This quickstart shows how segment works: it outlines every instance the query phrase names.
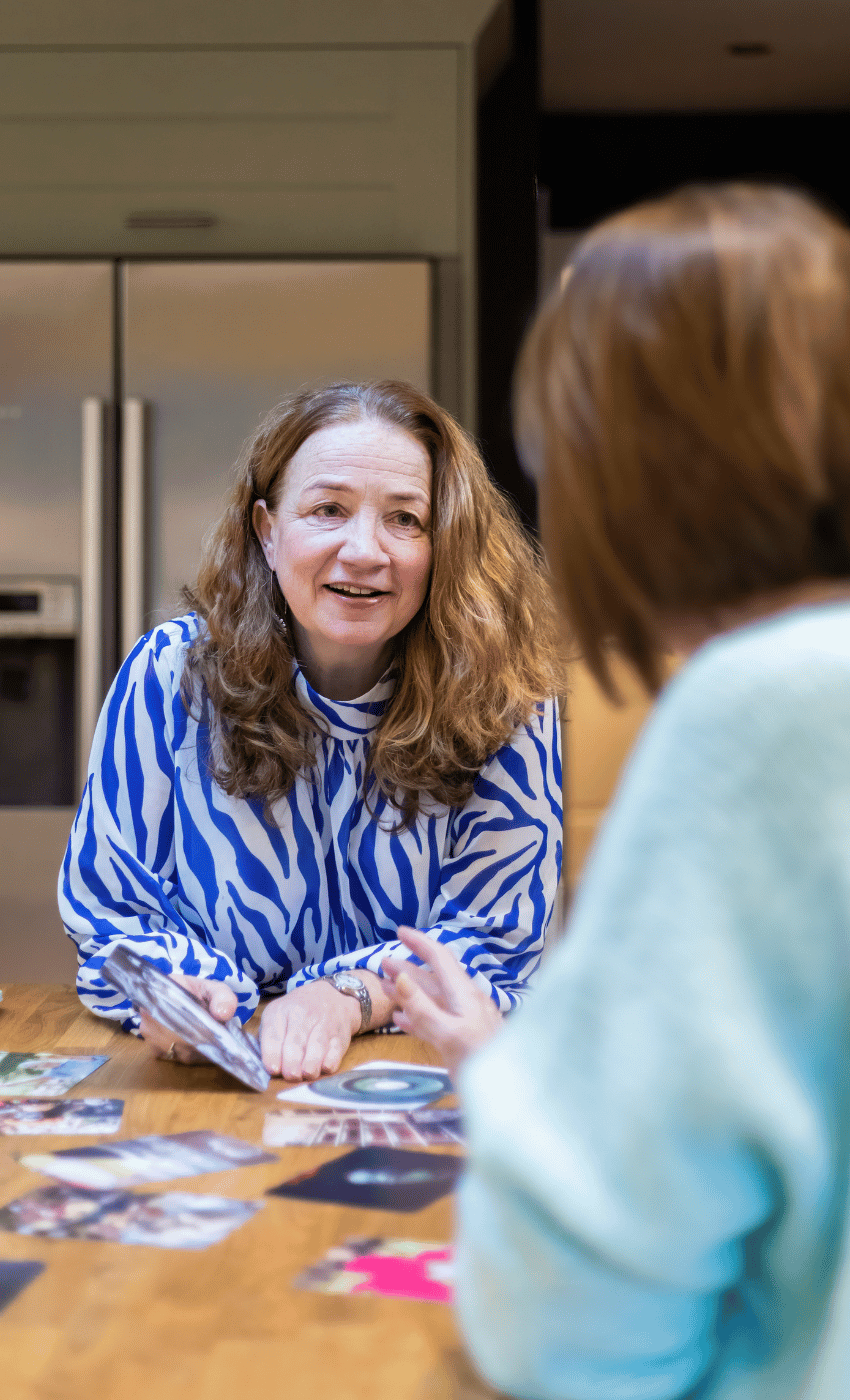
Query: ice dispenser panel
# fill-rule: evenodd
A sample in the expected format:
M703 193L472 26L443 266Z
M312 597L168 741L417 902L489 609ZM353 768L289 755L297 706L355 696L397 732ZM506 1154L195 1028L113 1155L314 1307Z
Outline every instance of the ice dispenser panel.
M1 579L0 584L0 806L73 806L75 799L76 711L77 706L76 661L78 624L78 589L73 581L17 579Z

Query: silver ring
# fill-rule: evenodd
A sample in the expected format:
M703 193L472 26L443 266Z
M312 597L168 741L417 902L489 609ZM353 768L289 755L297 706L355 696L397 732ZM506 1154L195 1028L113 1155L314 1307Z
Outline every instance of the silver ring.
M161 1057L165 1060L175 1062L177 1058L175 1051L176 1042L172 1042L167 1052Z

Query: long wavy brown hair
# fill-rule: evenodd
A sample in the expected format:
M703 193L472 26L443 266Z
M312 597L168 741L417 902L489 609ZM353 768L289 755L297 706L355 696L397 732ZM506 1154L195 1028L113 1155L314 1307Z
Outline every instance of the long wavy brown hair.
M294 686L292 641L276 620L285 603L252 527L253 506L262 499L273 514L279 505L287 463L312 434L328 425L373 419L409 433L427 451L432 467L432 567L427 597L420 611L397 640L395 689L376 729L368 758L367 793L372 806L379 792L395 806L404 825L413 822L425 798L454 807L468 800L481 767L546 698L564 692L560 623L542 556L489 476L474 442L436 402L407 383L387 381L367 384L340 383L292 396L272 410L242 452L228 506L207 545L196 585L185 596L204 624L186 659L181 691L187 708L197 707L206 691L214 730L209 750L212 777L231 796L264 799L266 817L299 775L310 776L318 723L301 705Z
M569 271L536 318L521 355L517 375L515 413L522 454L542 483L544 539L577 647L602 688L615 695L610 668L611 648L622 653L652 693L664 682L664 619L708 617L755 594L815 579L850 579L850 235L847 228L803 194L779 187L733 184L687 188L611 217L584 236Z

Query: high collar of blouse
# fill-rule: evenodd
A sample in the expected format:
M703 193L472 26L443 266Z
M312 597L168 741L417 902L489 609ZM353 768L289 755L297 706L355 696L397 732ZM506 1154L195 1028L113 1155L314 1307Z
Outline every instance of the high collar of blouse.
M368 692L352 700L330 700L314 690L298 664L294 663L294 686L300 702L307 712L316 716L322 729L335 739L354 741L368 737L377 726L396 685L397 672L391 667Z

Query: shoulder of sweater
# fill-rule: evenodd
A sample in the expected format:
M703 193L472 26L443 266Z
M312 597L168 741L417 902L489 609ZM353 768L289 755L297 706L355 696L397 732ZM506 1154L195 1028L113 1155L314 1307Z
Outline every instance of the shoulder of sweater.
M778 718L781 712L798 713L801 702L830 705L836 699L843 707L850 698L850 604L791 610L717 636L695 653L663 692L658 708L721 722L726 718L738 717L745 711L769 705Z

